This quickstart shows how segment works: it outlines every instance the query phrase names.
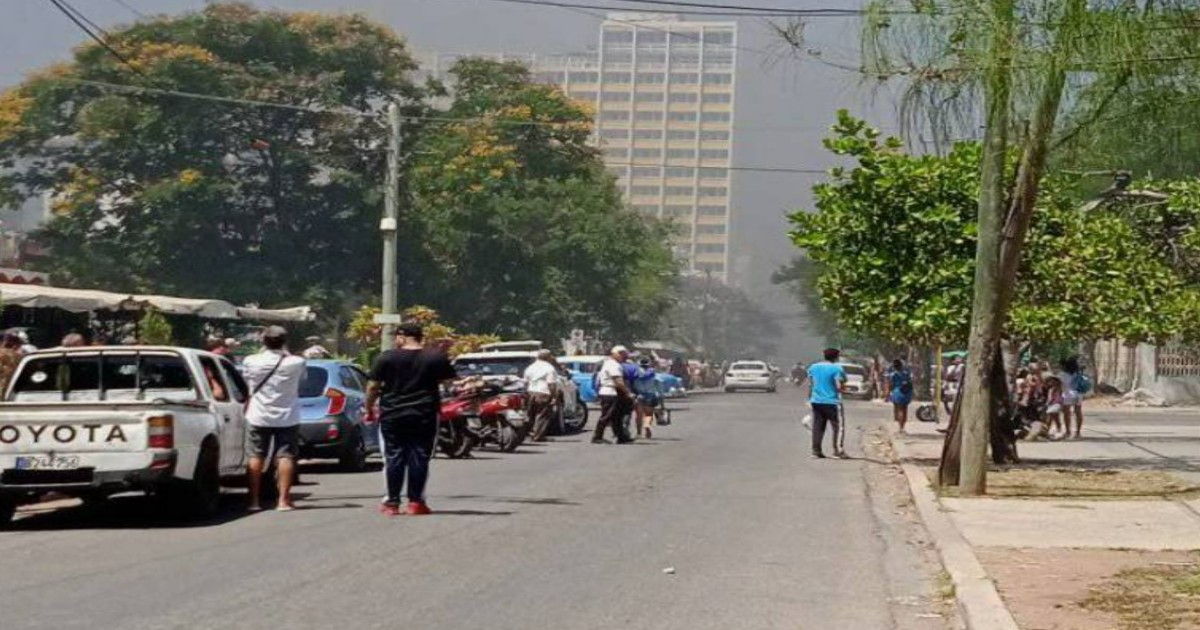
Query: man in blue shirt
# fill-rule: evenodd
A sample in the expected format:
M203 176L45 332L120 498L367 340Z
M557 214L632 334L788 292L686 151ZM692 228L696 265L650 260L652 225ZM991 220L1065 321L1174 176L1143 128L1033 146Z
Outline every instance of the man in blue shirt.
M845 424L843 420L841 399L847 378L844 370L839 363L840 351L834 348L824 350L824 361L812 364L808 369L808 380L810 387L810 401L812 409L812 458L823 458L823 440L827 425L833 430L832 439L835 458L846 458L844 447Z

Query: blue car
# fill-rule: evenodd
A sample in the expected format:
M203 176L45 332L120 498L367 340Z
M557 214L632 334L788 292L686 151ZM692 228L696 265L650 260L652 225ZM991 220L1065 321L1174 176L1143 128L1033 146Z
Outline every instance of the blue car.
M577 356L564 356L557 359L558 363L569 370L582 398L585 403L593 403L598 402L598 396L593 381L595 372L599 370L600 365L607 357L600 355L581 355ZM656 370L655 377L660 384L665 397L670 398L685 396L686 391L680 378L664 372Z
M365 423L367 374L350 362L335 360L309 360L300 387L301 421L300 432L300 458L337 459L341 468L348 471L361 471L365 469L368 455L380 452L379 435L376 426Z

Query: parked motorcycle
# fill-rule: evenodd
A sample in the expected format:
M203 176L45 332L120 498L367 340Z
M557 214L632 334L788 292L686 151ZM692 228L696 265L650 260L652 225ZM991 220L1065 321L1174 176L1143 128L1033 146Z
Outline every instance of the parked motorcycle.
M525 409L524 397L512 383L504 384L493 382L475 382L462 387L452 398L443 402L439 420L439 447L448 457L457 458L466 457L475 446L494 445L502 452L513 452L523 443L531 428Z

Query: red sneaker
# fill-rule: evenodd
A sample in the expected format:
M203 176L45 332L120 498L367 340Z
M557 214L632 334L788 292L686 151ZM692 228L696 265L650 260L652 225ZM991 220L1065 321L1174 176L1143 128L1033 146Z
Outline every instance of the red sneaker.
M407 513L410 515L428 515L432 513L431 509L423 502L417 501L410 501L407 507Z
M393 503L381 503L379 509L380 513L386 516L398 516L402 513L399 504Z

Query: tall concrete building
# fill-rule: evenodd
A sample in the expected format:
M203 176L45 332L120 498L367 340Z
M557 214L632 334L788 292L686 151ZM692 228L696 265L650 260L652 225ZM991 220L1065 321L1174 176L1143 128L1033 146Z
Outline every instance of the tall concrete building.
M560 86L571 97L594 104L597 122L596 141L611 172L616 175L630 205L643 213L673 219L681 228L674 244L676 253L691 271L725 281L730 270L729 238L736 55L736 22L686 21L673 14L611 13L601 26L598 47L586 53L544 56L526 55L481 55L526 62L539 81ZM438 55L425 59L425 72L441 76L453 60L466 55Z

